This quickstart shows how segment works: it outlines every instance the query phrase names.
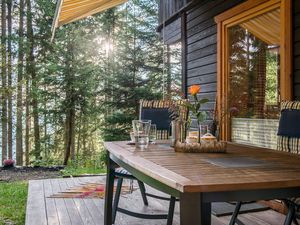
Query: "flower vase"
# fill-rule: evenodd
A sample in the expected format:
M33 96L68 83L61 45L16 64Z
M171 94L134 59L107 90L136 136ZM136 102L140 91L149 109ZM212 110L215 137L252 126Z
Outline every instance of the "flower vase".
M198 124L198 139L197 140L200 145L201 143L201 125Z
M172 120L171 123L171 145L169 146L174 147L177 139L178 138L176 126L176 120Z
M174 147L176 142L178 141L180 142L184 142L186 137L186 123L184 121L180 120L175 120L171 122L172 135L171 140L171 147Z

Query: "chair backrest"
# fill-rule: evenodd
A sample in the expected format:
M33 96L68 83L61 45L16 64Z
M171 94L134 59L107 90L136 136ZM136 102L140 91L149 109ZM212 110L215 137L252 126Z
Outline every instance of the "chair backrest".
M282 151L288 152L296 154L300 154L300 101L285 101L281 103L281 113L279 123L277 143L277 150Z
M171 133L171 117L170 107L174 104L179 105L180 109L180 114L183 115L187 115L187 111L186 107L181 106L184 100L175 101L169 100L141 100L140 103L140 114L139 118L142 119L146 119L151 120L153 124L156 124L157 130L157 139L168 139ZM187 116L183 116L184 119Z

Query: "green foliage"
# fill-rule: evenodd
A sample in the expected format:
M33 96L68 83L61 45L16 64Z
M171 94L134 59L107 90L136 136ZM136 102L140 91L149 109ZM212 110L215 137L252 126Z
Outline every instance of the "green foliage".
M99 174L103 174L107 171L106 170L102 168L88 167L81 168L79 167L68 166L63 170L61 170L63 176L77 176L84 175Z
M105 173L106 169L105 168L106 157L106 153L107 152L103 151L99 154L93 155L92 157L80 156L76 156L78 157L74 160L70 161L70 162L67 167L66 167L62 170L61 171L63 176L76 176L86 174L100 174Z
M102 129L102 133L104 141L129 140L129 134L131 127L131 121L135 118L131 115L130 115L120 112L122 111L118 111L116 112L111 114L106 117L104 125Z
M0 183L0 225L13 224L19 225L23 225L25 222L25 215L27 196L27 190L28 186L27 182Z
M156 1L144 0L134 0L84 19L63 26L57 29L53 43L51 40L51 27L57 1L35 0L31 3L32 9L33 33L34 43L30 43L28 33L24 34L24 53L28 53L32 46L35 58L34 67L29 67L36 73L35 77L27 75L28 62L24 58L24 64L18 66L24 71L23 80L17 85L22 85L24 106L20 109L24 112L21 119L23 127L23 145L25 150L25 140L29 140L29 162L33 165L39 166L61 164L66 155L67 149L71 149L70 159L75 160L77 156L84 155L88 158L101 153L103 149L103 141L110 140L128 140L131 127L131 120L138 117L140 99L161 99L164 88L162 84L163 56L163 45L156 31L158 24L158 5ZM26 133L25 105L32 106L32 97L36 98L37 108L33 113L33 107L30 107L31 123L36 125ZM18 54L18 44L19 34L14 30L13 49L16 57ZM18 27L19 14L18 7L13 7L15 11L13 15L13 21ZM12 96L16 95L16 87L11 87ZM39 131L39 141L34 133L37 127ZM33 120L36 111L38 119ZM35 144L41 146L36 148ZM13 84L17 82L13 80Z
M192 95L194 101L192 102L184 102L184 103L191 113L196 117L198 125L205 120L207 116L207 112L205 111L200 111L202 105L210 101L206 98L198 100L197 93L193 94L195 95Z
M278 55L273 53L273 52L268 51L266 55L267 59L266 74L266 104L269 105L276 105L278 100L278 73Z
M145 0L136 0L129 2L124 6L114 11L110 11L110 16L114 18L106 23L107 35L111 43L115 43L113 51L107 53L107 65L104 71L106 81L103 90L106 97L103 103L106 109L106 113L103 122L102 134L105 141L124 140L128 140L132 120L138 118L139 106L140 99L160 99L162 91L162 57L163 49L162 44L154 30L157 25L157 3ZM116 32L111 28L115 28L119 32Z

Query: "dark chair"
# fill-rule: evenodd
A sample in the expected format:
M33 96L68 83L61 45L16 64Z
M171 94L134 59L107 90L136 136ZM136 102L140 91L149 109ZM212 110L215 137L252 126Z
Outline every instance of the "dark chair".
M117 182L117 186L113 204L113 224L115 221L117 211L132 216L145 219L167 219L167 225L172 225L173 221L173 217L176 198L172 196L168 198L147 193L144 183L136 178L126 170L123 168L117 168L115 174L118 180ZM136 180L139 186L141 193L144 205L148 206L147 196L150 197L162 200L166 200L169 201L169 207L168 214L146 214L138 213L125 209L118 207L121 192L122 184L124 179ZM157 128L157 139L168 139L170 135L170 124L171 122L169 108L171 104L180 104L180 102L165 101L159 100L147 101L149 100L142 100L140 103L140 119L146 119L151 120L153 124L156 124ZM184 107L180 107L182 108L180 113L187 117L187 109Z
M300 118L300 101L284 101L281 105L281 114L279 124L278 133L277 150L282 151L288 152L294 154L300 154L300 128L299 124ZM298 225L298 221L296 220L300 218L300 198L292 198L283 200L288 208L288 212L285 220L284 225L291 225L293 222Z
M300 154L300 128L299 124L300 118L300 101L285 101L281 103L281 114L279 122L278 134L277 143L277 150L287 152L294 154ZM300 198L293 198L289 199L282 200L288 208L288 212L285 220L284 225L291 225L293 221L297 225L299 225L297 219L300 219ZM243 224L237 217L242 204L242 202L238 202L230 222L229 225L239 224Z
M156 124L157 130L157 139L164 140L164 139L168 139L170 135L170 127L171 121L169 107L171 106L172 102L173 101L164 101L154 100L150 101L146 100L141 100L140 103L140 113L139 118L142 120L151 120L151 124Z
M117 211L128 215L131 216L144 219L167 219L167 225L172 225L173 219L174 210L176 199L177 198L170 196L172 197L167 198L147 193L146 194L146 189L144 183L136 178L126 170L122 168L117 168L115 172L115 176L117 179L117 183L116 192L114 197L113 208L113 216L112 214L113 223L116 223L115 222ZM118 206L122 188L123 181L124 179L128 179L132 181L136 180L138 184L140 190L144 205L148 207L148 203L147 196L155 198L162 200L166 200L169 201L169 207L168 214L146 214L134 212L129 209L125 209Z

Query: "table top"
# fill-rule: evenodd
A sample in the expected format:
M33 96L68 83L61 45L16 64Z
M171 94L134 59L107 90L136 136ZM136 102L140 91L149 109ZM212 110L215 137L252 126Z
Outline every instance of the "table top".
M300 156L268 149L228 143L227 153L176 153L173 148L165 144L153 144L145 151L136 150L135 146L129 145L125 142L105 142L106 149L114 156L126 164L150 177L155 179L181 192L209 192L226 191L247 190L300 187Z

